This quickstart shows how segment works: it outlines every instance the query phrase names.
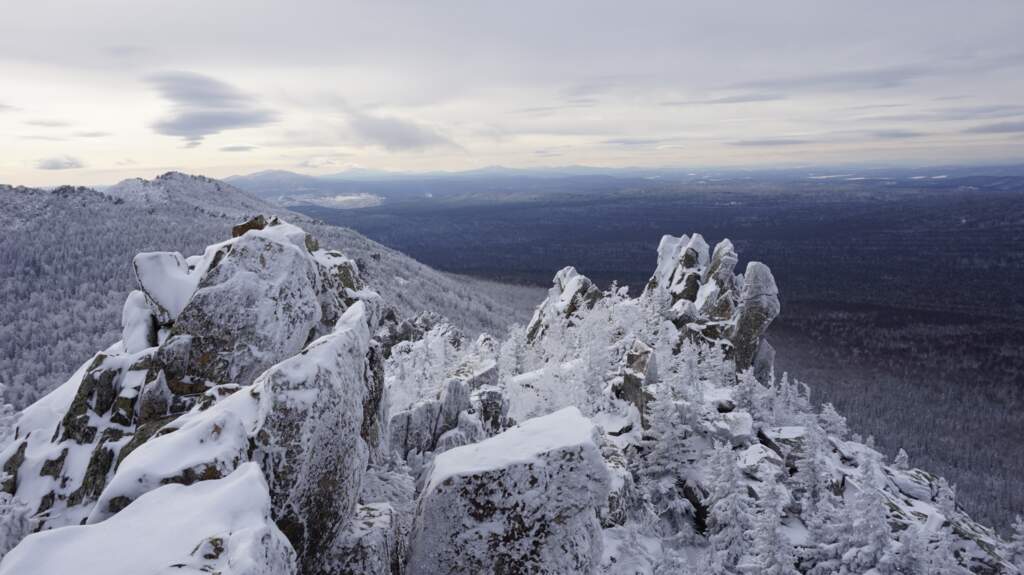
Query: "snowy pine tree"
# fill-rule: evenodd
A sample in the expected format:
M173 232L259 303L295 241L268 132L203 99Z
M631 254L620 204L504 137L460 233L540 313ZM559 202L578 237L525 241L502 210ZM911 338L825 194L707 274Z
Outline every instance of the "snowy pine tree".
M836 437L840 439L844 439L848 432L847 423L846 418L839 414L831 403L826 403L822 405L819 417L822 426L828 434Z
M1009 560L1019 569L1024 573L1024 517L1017 515L1012 526L1013 530L1009 544Z
M726 574L737 573L741 559L748 553L752 538L752 530L754 522L752 499L742 481L735 454L728 445L716 444L711 463L711 476L708 483L714 487L710 498L708 566L712 574Z
M846 548L841 557L839 574L844 575L862 574L872 569L883 575L893 572L892 559L889 552L892 545L892 534L888 519L888 511L884 497L876 486L877 466L874 455L866 453L858 480L857 490L848 504L845 515L848 519L843 525L845 533L844 547Z
M773 475L768 477L758 508L760 517L756 524L755 533L754 549L760 573L764 575L801 575L795 566L796 557L791 543L782 530L782 520L786 498L784 488L778 484Z

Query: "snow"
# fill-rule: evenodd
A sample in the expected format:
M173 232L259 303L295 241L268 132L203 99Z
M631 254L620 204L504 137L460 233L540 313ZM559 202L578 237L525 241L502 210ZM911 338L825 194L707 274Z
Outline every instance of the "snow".
M174 322L185 307L195 291L201 274L190 272L188 264L183 256L176 252L151 252L137 254L133 261L135 272L140 287L157 307L157 314L162 323Z
M203 561L215 565L222 574L268 575L294 572L294 550L270 518L270 500L266 483L257 465L249 462L224 479L200 482L189 486L166 485L141 497L115 516L99 524L68 527L32 534L8 554L0 565L0 575L49 575L73 573L77 575L136 575L168 572L176 565L193 567L192 572L200 572ZM211 551L204 543L220 538L223 549L218 558L210 559Z
M122 313L122 342L127 353L136 353L152 346L155 338L155 328L152 315L144 292L135 289L127 296Z
M429 483L424 491L430 491L450 477L476 474L520 464L539 463L538 454L581 445L597 446L594 440L598 429L575 407L568 407L545 416L532 419L514 427L501 434L478 443L454 449L435 457Z
M88 519L88 523L97 523L113 515L116 509L112 511L109 506L112 499L122 497L133 500L190 470L197 476L201 477L214 472L221 476L228 474L247 458L248 439L245 427L240 417L229 410L207 410L188 420L172 433L163 434L143 444L129 454L119 466L115 475L105 488Z

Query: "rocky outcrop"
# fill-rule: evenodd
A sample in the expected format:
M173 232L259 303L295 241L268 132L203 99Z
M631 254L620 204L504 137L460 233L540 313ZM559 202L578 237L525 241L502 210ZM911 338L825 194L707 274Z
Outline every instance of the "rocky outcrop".
M527 340L531 342L542 336L548 325L557 321L570 321L578 311L592 308L602 296L601 292L588 277L579 274L574 267L567 267L557 272L547 298L537 309L527 327Z
M202 257L184 259L178 254L141 254L135 261L140 289L129 296L123 316L124 340L92 359L61 388L28 410L19 422L19 440L1 454L8 477L3 488L36 511L34 529L89 523L91 538L170 486L198 486L223 481L256 462L277 536L283 534L289 562L303 573L317 573L335 538L354 516L370 452L382 459L385 449L386 409L382 351L372 336L386 313L377 295L362 289L354 264L339 253L320 250L301 229L273 219L244 227L236 238L209 248ZM221 565L182 557L181 565L206 569ZM211 545L212 555L223 542L194 543L189 551Z
M640 415L641 424L645 429L648 425L648 410L647 405L654 398L647 390L647 385L656 381L657 374L654 350L638 338L633 343L623 358L619 376L615 379L612 385L612 393L618 398L628 402L636 407Z
M206 268L200 277L195 291L177 317L171 330L172 337L188 338L188 372L192 377L219 383L250 383L263 371L275 363L296 353L316 334L322 315L318 294L321 281L315 260L306 247L306 233L296 227L281 223L261 230L252 230L240 237L209 249L204 256Z
M759 262L749 262L743 275L738 276L733 272L739 259L730 240L720 241L709 256L707 244L699 234L691 236L664 236L659 246L657 268L646 287L644 296L653 300L662 310L689 338L723 347L734 360L738 372L754 366L761 375L770 372L774 356L764 337L766 330L779 312L778 290L768 267Z
M596 510L607 503L609 491L609 473L601 455L599 430L572 407L526 422L499 435L476 444L454 449L438 456L429 471L417 509L411 542L409 572L413 574L498 573L591 573L601 558L602 539Z

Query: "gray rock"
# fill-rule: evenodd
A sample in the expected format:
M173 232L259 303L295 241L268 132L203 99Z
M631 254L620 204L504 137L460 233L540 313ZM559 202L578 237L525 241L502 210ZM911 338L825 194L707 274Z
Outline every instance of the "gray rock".
M772 321L778 316L780 309L778 290L774 278L767 266L759 262L749 262L743 277L743 290L734 326L728 336L734 348L734 357L737 370L744 370L752 365L763 335Z
M453 449L435 457L419 500L411 541L409 572L415 575L502 573L571 574L591 573L601 560L602 538L596 510L608 503L610 474L600 453L600 431L575 408L569 408L531 420L480 443Z

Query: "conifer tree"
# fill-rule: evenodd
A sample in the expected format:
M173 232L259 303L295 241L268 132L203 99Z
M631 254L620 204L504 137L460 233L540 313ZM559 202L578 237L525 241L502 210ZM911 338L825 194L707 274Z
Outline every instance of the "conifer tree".
M758 507L760 516L756 526L754 548L760 570L758 572L764 575L801 575L795 566L796 557L791 543L782 531L782 518L784 513L785 497L784 489L777 482L774 476L769 476Z
M1012 526L1013 530L1009 544L1009 561L1024 573L1024 517L1017 515Z
M711 483L713 490L710 498L708 566L711 572L717 575L736 573L741 560L748 551L752 541L753 513L753 503L746 486L741 482L741 473L737 465L735 453L726 445L716 444L712 458Z
M830 403L826 403L822 406L819 418L822 426L828 434L836 437L839 439L844 439L848 432L846 419L835 410L834 406Z

